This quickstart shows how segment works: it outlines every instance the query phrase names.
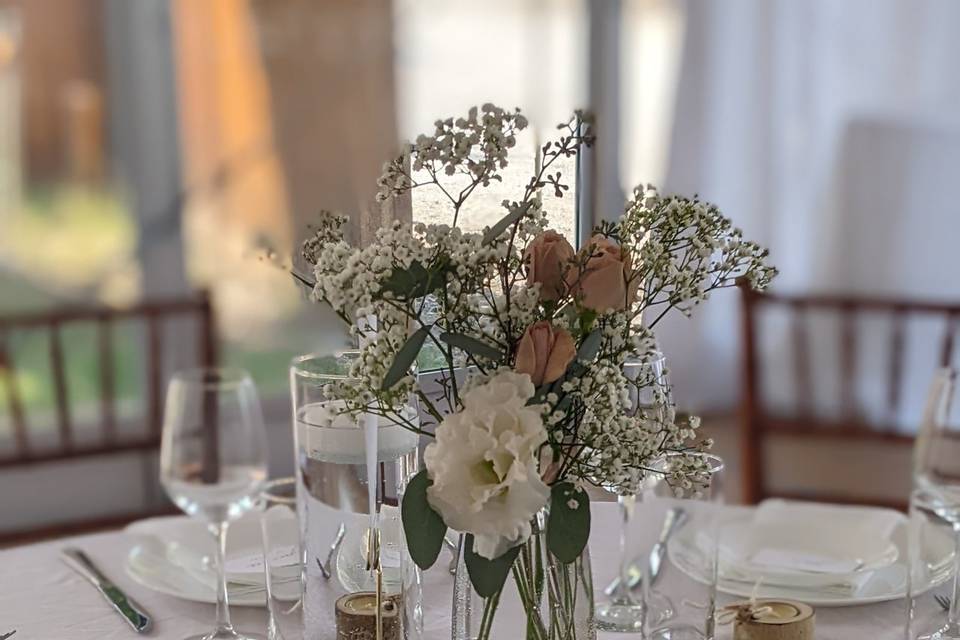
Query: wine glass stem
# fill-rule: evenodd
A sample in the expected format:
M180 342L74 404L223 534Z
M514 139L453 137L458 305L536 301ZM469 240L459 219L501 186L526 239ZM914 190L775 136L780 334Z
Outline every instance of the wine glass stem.
M952 596L948 616L948 622L950 626L957 628L960 617L960 605L958 605L958 598L960 598L960 523L953 524L954 540L954 573L952 587Z
M632 601L629 584L630 574L629 539L629 530L636 499L636 495L619 495L618 502L621 517L619 582L617 591L614 595L614 600L627 605Z
M216 526L217 550L216 564L218 573L216 619L216 632L232 633L233 629L230 619L227 589L227 579L225 567L226 543L228 524L225 520Z

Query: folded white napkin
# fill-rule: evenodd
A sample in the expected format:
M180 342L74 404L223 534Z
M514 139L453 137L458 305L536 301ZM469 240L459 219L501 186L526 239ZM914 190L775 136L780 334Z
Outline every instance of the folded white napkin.
M813 589L841 594L861 594L874 581L901 582L901 571L881 571L897 561L898 549L890 539L898 525L905 521L905 517L896 511L867 507L843 506L769 499L757 507L751 519L722 527L719 536L720 571L723 578L736 581L753 582L760 580L765 584Z

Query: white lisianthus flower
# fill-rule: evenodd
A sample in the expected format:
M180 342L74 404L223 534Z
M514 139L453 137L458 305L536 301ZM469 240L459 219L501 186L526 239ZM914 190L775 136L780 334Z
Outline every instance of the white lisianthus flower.
M473 387L463 395L464 410L446 417L437 428L435 441L426 448L424 456L426 467L433 482L427 493L429 503L452 529L474 534L474 552L492 560L531 535L531 519L548 501L550 490L542 480L537 467L537 450L547 439L540 405L525 405L536 391L528 375L502 369L483 383Z

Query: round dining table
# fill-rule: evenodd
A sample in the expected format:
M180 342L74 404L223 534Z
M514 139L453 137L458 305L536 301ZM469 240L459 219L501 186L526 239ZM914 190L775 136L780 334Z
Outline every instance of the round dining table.
M100 640L129 639L139 637L88 582L61 560L60 550L68 545L83 549L111 580L142 606L153 619L152 629L141 637L177 640L212 629L215 607L151 591L134 581L125 570L126 557L137 541L134 536L121 530L45 541L0 551L0 635L16 630L9 640ZM877 604L816 609L816 637L820 640L903 640L906 617L905 599ZM595 502L592 508L593 525L590 547L597 598L617 572L619 520L616 504ZM448 640L453 579L447 571L449 558L442 557L424 579L424 640ZM648 550L658 535L664 512L653 505L638 505L631 530L632 546ZM233 624L240 630L265 634L266 618L265 608L232 607ZM522 640L523 619L509 609L501 611L492 637L496 640ZM664 568L657 588L674 594L688 579L669 563ZM304 640L335 640L334 629L317 629L303 635ZM720 625L717 638L732 638L731 625ZM601 632L598 637L605 639L640 636ZM936 607L931 594L920 598L923 607ZM720 606L736 599L720 595Z

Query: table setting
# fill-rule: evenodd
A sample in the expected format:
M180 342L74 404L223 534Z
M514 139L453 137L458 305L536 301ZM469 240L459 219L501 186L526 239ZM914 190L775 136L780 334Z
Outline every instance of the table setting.
M526 191L505 203L502 220L478 233L458 228L471 193L497 183L517 134L529 125L524 114L487 104L443 121L387 163L377 186L381 203L421 188L438 189L450 200L451 225L387 224L362 248L348 242L343 216L323 214L300 252L309 269L292 272L314 301L333 310L355 341L349 349L296 357L288 370L292 415L294 477L270 478L267 465L268 436L258 391L248 372L226 367L175 372L168 383L158 472L163 489L183 515L135 521L124 529L0 551L6 583L0 595L0 633L13 638L121 638L137 636L198 640L592 640L626 636L655 640L804 640L808 638L960 639L956 583L960 521L952 428L956 375L950 369L937 373L916 446L916 488L907 511L771 499L752 506L727 504L728 467L699 433L700 419L679 410L654 330L667 313L690 314L714 293L738 284L761 290L776 276L765 249L750 241L712 204L639 186L616 222L601 223L578 247L548 226L544 208L570 188L553 161L576 156L597 141L589 114L576 112L542 148Z

